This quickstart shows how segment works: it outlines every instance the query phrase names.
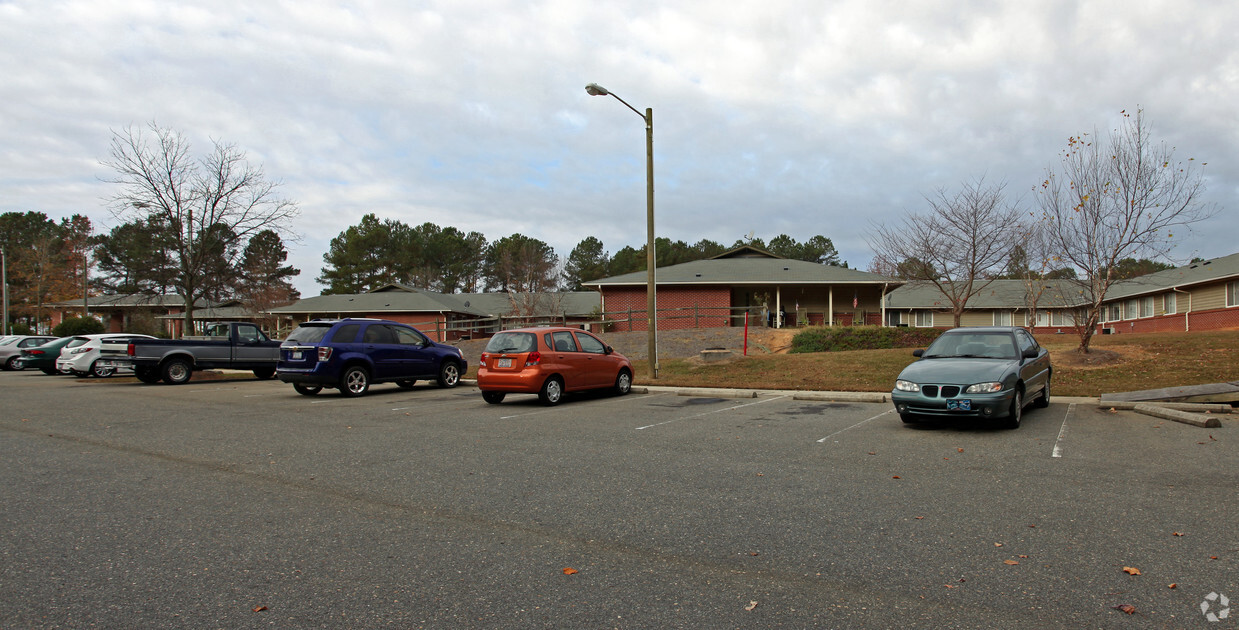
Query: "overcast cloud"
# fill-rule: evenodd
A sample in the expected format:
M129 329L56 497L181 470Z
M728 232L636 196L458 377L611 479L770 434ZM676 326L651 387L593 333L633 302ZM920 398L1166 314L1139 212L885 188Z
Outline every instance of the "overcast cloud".
M654 109L657 235L693 243L705 237L728 245L747 235L828 236L851 266L865 268L872 257L864 238L872 223L926 210L925 195L983 176L1032 208L1034 187L1074 133L1112 130L1122 111L1143 107L1156 137L1204 163L1215 218L1177 235L1176 262L1239 252L1234 210L1239 203L1239 46L1239 3L1206 1L994 2L951 0L923 3L873 0L728 2L432 1L291 2L215 0L209 2L0 0L0 211L41 211L56 219L84 212L102 232L116 225L103 200L115 193L102 166L112 131L153 122L185 132L201 155L215 138L243 147L301 208L300 241L289 245L303 295L318 295L323 254L332 238L370 212L416 225L427 221L499 238L517 232L547 241L562 258L585 236L598 236L610 252L645 241L645 139L641 119L614 99L586 95L585 84L597 81L639 109Z

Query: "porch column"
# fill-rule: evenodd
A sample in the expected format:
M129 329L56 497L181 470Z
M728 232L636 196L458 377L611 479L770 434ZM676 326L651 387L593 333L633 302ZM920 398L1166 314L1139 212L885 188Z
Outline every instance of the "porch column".
M833 319L833 285L828 288L828 312L826 321L828 326L833 327L834 324Z
M781 328L783 324L781 316L782 311L781 302L781 287L776 285L776 291L775 328Z

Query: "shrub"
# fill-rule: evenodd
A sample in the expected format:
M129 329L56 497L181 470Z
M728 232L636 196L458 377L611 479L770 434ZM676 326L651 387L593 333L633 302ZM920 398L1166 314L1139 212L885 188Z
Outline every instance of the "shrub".
M943 330L935 328L900 328L865 326L855 327L811 327L797 334L792 341L791 353L801 353L917 347L925 347L940 335Z
M103 324L100 320L90 317L85 318L79 317L68 317L52 329L52 334L59 337L79 335L96 334L105 332L105 328Z
M20 322L11 324L8 329L10 334L15 335L31 335L35 334L29 325Z

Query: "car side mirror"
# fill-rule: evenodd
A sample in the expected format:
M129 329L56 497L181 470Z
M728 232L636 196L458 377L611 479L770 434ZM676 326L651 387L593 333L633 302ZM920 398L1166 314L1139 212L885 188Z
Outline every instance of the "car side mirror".
M918 358L922 357L924 353L924 349L915 349L912 354L913 356Z
M614 351L613 347L607 345L605 346L604 347L604 352L607 356L608 355L612 354Z
M1039 354L1037 348L1026 348L1022 353L1022 358L1036 358Z

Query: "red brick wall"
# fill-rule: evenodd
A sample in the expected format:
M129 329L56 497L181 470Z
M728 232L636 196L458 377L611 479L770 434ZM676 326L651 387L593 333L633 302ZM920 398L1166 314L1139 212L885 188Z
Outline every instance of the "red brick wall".
M724 327L728 326L731 302L730 289L726 287L675 287L658 289L657 306L658 330ZM614 331L647 330L647 293L644 287L605 288L603 296L604 309L609 320L616 320Z
M1098 332L1104 327L1113 327L1117 333L1139 333L1195 331L1205 331L1239 327L1239 308L1227 308L1196 312L1185 314L1181 313L1150 318L1110 322L1099 325Z

